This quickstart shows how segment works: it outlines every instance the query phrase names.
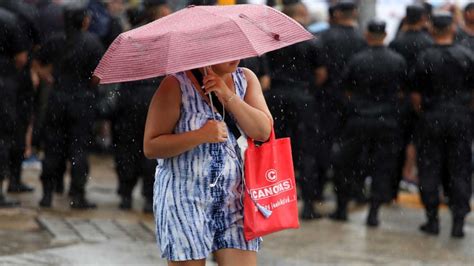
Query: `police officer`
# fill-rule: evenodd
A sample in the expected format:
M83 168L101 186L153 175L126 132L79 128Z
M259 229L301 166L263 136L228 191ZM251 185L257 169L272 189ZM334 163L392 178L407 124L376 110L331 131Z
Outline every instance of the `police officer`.
M91 80L91 76L103 53L103 47L95 35L87 32L88 24L90 20L87 11L82 8L69 8L64 12L65 26L65 33L52 37L43 44L36 56L36 64L42 66L41 78L55 84L49 96L45 125L45 155L41 177L43 188L43 195L39 206L50 207L52 203L52 195L57 179L64 169L67 161L71 162L71 185L69 193L71 197L70 207L81 209L94 208L95 204L88 202L85 197L85 185L87 180L89 168L88 159L88 147L91 142L91 130L95 117L96 108L95 97L95 88Z
M406 9L406 15L404 21L403 31L390 43L389 47L404 57L407 63L408 69L410 69L414 66L419 55L422 52L427 48L433 45L434 43L429 33L424 30L426 24L424 16L426 12L424 7L420 5L409 5ZM400 153L398 157L398 167L395 173L393 188L393 198L396 199L398 195L399 184L403 177L403 169L406 158L406 148L413 138L414 127L418 116L416 111L413 107L410 96L405 91L401 98L400 113L400 127L402 139Z
M157 78L140 81L123 83L116 89L110 102L112 107L110 116L112 124L113 146L117 174L119 181L118 193L121 198L119 208L125 210L131 209L132 205L132 192L140 177L142 180L142 194L145 198L144 213L151 213L153 210L153 190L154 174L156 166L156 160L150 160L146 158L143 153L143 145L144 127L148 109L149 102L160 83L161 78ZM147 15L142 24L148 23L167 15L171 12L165 0L146 0L144 3L147 11Z
M8 198L3 194L3 180L10 174L10 165L9 165L12 147L12 143L15 137L15 122L17 118L17 110L16 101L17 103L18 84L16 79L19 72L27 64L27 47L25 44L23 35L21 30L18 26L18 20L14 13L0 7L0 40L0 121L2 121L2 125L0 128L0 207L10 207L19 205L19 202Z
M343 89L341 83L341 74L350 58L356 53L366 48L366 43L361 33L357 27L357 6L353 0L341 0L334 4L332 9L333 13L332 22L329 29L319 34L319 40L322 44L322 52L327 73L327 77L321 91L322 96L316 101L317 107L324 116L320 117L322 125L320 129L321 134L326 136L325 142L329 149L335 144L339 143L339 135L345 119ZM354 195L360 203L366 201L362 191L362 184L359 184L357 191ZM330 150L325 150L321 152L328 154ZM363 181L359 178L360 183Z
M345 66L352 55L362 50L366 47L366 43L362 35L356 27L357 11L357 7L354 1L350 0L341 0L332 6L333 12L333 19L330 28L319 35L319 39L322 41L324 56L327 60L326 64L328 75L326 82L326 86L337 89L341 89L339 85L340 81L340 76Z
M34 189L21 181L21 166L26 149L26 141L27 130L32 121L34 105L35 91L31 77L30 67L26 66L17 74L16 84L18 82L18 88L16 100L17 117L15 121L15 132L10 153L10 180L8 188L8 192L30 192ZM24 45L27 49L28 54L32 51L35 45L39 44L39 31L37 27L37 11L35 7L20 1L10 0L0 1L0 6L8 10L16 15L18 19L18 27L22 33Z
M409 67L413 66L415 63L419 54L434 43L430 35L424 29L426 23L424 17L425 10L423 6L419 5L409 5L406 9L406 13L404 29L390 44L389 47L404 57Z
M341 148L335 157L335 189L337 196L337 209L330 217L335 220L347 221L347 206L351 196L351 183L357 180L357 174L361 167L357 160L362 152L367 149L370 165L368 173L372 178L370 197L370 210L367 219L367 226L375 226L379 225L378 216L378 210L382 204L391 200L391 183L396 166L396 159L398 148L397 104L398 94L406 79L406 64L404 58L383 45L386 34L384 21L373 20L368 23L366 38L369 48L354 55L347 65L342 77L342 84L346 91L348 100L347 105L347 120L341 136Z
M315 71L322 67L322 61L319 57L320 53L314 39L306 42L296 44L267 54L270 69L271 89L264 93L274 119L276 135L281 136L288 136L292 138L292 148L295 167L299 174L298 181L302 189L302 196L304 203L302 218L306 219L321 218L320 214L315 211L313 207L318 179L318 174L314 170L316 164L314 156L317 135L312 134L312 127L317 123L313 110L315 83ZM308 19L301 15L307 13L305 5L299 1L284 1L283 12L301 23L305 23Z
M133 200L132 193L140 177L142 180L142 194L145 199L144 212L151 213L153 205L153 190L154 174L156 166L156 160L150 160L146 158L143 153L143 144L144 126L148 109L149 102L160 82L159 78L140 81L123 83L116 89L108 100L109 112L102 114L110 117L112 124L113 149L119 184L117 191L121 198L119 208L123 210L127 210L131 209ZM100 108L104 111L108 108Z
M422 99L422 113L419 125L419 133L420 137L417 141L419 177L419 183L421 198L426 210L427 222L421 226L420 230L428 234L437 235L439 231L438 209L439 203L439 187L443 177L443 170L446 168L448 181L449 206L452 213L453 221L451 235L457 238L464 237L463 227L465 216L470 212L471 184L471 170L470 166L471 154L471 139L472 123L469 113L469 105L472 99L471 91L473 87L474 61L474 56L467 48L453 43L454 31L453 19L451 13L441 12L433 15L432 20L433 26L432 33L435 43L433 47L427 49L419 58L412 74L411 81L414 90L420 94Z

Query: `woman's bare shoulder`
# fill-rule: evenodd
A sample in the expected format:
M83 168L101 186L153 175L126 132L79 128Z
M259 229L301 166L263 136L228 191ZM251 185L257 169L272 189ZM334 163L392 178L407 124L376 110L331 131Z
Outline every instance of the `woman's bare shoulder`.
M258 79L255 73L251 70L245 67L241 67L242 70L247 80L248 79L255 79L259 80Z
M180 88L180 84L178 78L173 75L168 75L162 80L160 84L159 89L167 89L167 90Z
M180 99L181 93L179 80L174 76L172 75L167 75L161 82L153 97L154 98L152 102L175 101L179 100Z

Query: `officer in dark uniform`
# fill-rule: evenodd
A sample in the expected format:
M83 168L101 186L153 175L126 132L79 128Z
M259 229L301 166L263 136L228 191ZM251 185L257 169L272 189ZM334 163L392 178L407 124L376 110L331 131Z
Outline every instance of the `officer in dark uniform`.
M340 76L351 56L367 47L366 43L362 35L356 27L357 11L357 7L353 0L341 0L333 6L334 18L334 23L331 24L330 28L319 35L319 39L322 41L324 56L326 59L328 78L326 82L327 87L341 90L340 85Z
M111 114L109 114L112 125L113 147L117 173L119 181L118 193L121 198L120 209L127 210L131 209L132 205L132 192L140 177L142 178L142 194L145 199L144 212L149 213L153 212L153 188L154 176L156 165L156 160L150 160L146 158L143 153L143 144L144 128L150 100L161 81L161 77L139 81L122 83L114 92L109 102ZM149 23L167 14L158 12L162 8L169 9L165 0L148 0L144 2L148 12L142 24Z
M354 55L347 65L342 77L342 84L347 94L347 120L341 136L341 148L335 157L335 189L337 196L337 210L331 215L332 219L343 221L347 220L347 206L351 196L351 182L357 181L357 174L360 170L358 159L363 150L367 149L370 165L368 173L372 178L370 197L370 209L367 221L367 226L375 226L379 225L378 216L378 211L382 203L391 201L391 184L396 165L396 157L398 153L398 140L399 136L397 120L397 112L398 94L406 79L406 63L402 56L384 46L384 40L386 36L384 21L373 20L368 23L366 38L369 48Z
M292 148L295 167L299 172L298 181L302 189L302 196L304 203L302 218L307 219L318 218L322 216L314 210L313 203L319 178L314 168L316 164L314 159L315 147L318 136L312 133L317 123L314 113L313 105L316 79L314 72L322 66L321 54L314 39L268 53L267 56L270 68L271 89L265 93L266 100L274 118L275 128L277 136L288 136L292 138ZM304 4L299 1L287 1L283 11L291 17L295 17L298 11L306 8Z
M96 104L95 99L96 91L91 80L91 76L102 55L104 50L100 42L95 35L87 32L89 17L86 10L81 8L71 8L66 10L64 14L65 24L65 33L52 37L44 43L36 55L36 60L43 68L52 70L51 76L44 74L41 78L50 82L54 82L53 88L49 96L45 125L45 155L41 177L43 188L43 197L39 204L44 207L50 207L52 203L52 194L59 175L63 173L67 161L71 162L71 185L69 193L71 197L70 207L81 209L94 208L95 204L88 202L85 197L85 186L87 181L89 168L88 159L88 149L91 142L91 131L96 113Z
M122 83L118 88L114 90L112 96L108 100L108 108L101 108L112 122L112 126L113 148L119 184L118 189L118 193L121 198L120 209L127 210L131 209L132 205L132 192L140 177L142 180L142 194L145 199L144 212L151 213L153 209L153 188L154 176L156 165L156 160L150 160L146 158L143 153L143 144L144 128L149 102L155 91L160 83L161 78L155 78L141 81Z
M27 46L25 45L23 33L19 27L17 17L11 12L3 8L0 8L0 104L0 120L2 124L0 128L0 207L10 207L19 205L19 202L8 198L3 194L3 180L10 175L10 167L9 163L11 159L12 144L15 138L15 122L17 119L17 108L16 104L17 100L18 86L17 77L22 68L27 64Z
M10 172L11 174L8 188L8 192L14 193L29 192L34 191L34 188L26 184L22 180L22 163L25 158L27 132L29 127L32 125L33 115L35 104L35 96L36 92L31 77L30 68L26 66L24 69L17 74L16 82L18 83L18 90L16 103L17 107L17 118L15 122L15 136L12 145L10 160ZM32 51L30 46L28 52Z
M8 192L30 192L34 189L21 181L21 166L24 156L26 145L26 141L27 130L31 123L33 114L35 94L35 90L31 78L30 68L26 65L17 75L18 88L16 101L17 117L15 121L15 132L10 153L10 180L8 188ZM16 15L18 19L18 26L24 36L23 41L28 53L30 54L35 45L39 45L40 38L39 30L37 26L37 11L35 7L21 1L11 0L0 1L0 6L8 10Z
M316 102L318 110L322 114L320 131L322 135L327 136L324 140L325 145L328 149L321 150L321 153L328 154L333 144L339 142L339 136L345 119L344 108L344 89L341 85L341 74L350 58L358 52L366 48L366 43L361 33L357 27L357 7L354 1L350 0L340 0L333 7L333 15L332 22L329 29L319 34L319 40L322 44L322 52L325 66L327 70L327 79L322 87L321 96ZM364 202L365 200L362 189L362 178L359 178L359 183L357 191L354 195L358 200L358 202Z
M404 22L404 30L390 43L389 47L404 57L409 70L414 66L419 55L423 51L434 44L434 43L429 33L424 30L425 24L424 16L425 12L425 8L420 5L409 5L406 9L406 16ZM406 158L406 146L412 141L414 129L418 115L411 102L410 96L404 91L403 95L401 95L400 116L400 128L402 137L400 153L398 157L398 167L395 173L393 188L393 198L396 199L398 195L399 184L403 177L403 169Z
M452 212L453 220L451 236L459 238L464 236L463 228L465 216L470 212L471 184L471 139L472 123L469 113L469 105L472 100L472 95L474 68L474 56L467 48L453 43L454 29L452 14L446 12L434 13L432 18L433 28L432 33L435 43L433 47L426 50L419 58L412 74L410 83L413 87L422 97L422 113L419 125L419 137L417 141L419 177L421 198L426 210L427 222L421 226L420 230L428 234L438 235L439 231L438 211L439 201L439 187L446 168L448 181L448 195L450 195L449 206Z
M423 18L425 11L424 7L420 5L409 5L406 9L406 13L404 31L400 33L395 40L390 43L389 47L404 57L409 67L413 66L416 63L417 57L419 54L434 43L429 33L424 30L425 23Z

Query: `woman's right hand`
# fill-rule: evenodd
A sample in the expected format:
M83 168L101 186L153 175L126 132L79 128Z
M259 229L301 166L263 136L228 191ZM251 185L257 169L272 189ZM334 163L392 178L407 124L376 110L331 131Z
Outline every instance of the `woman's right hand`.
M208 120L200 130L201 136L203 137L204 143L213 143L226 142L228 138L228 130L226 125L225 122L221 121L213 120Z

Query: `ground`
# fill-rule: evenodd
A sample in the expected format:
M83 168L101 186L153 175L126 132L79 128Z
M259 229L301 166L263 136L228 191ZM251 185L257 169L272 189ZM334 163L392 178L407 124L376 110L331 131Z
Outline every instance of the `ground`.
M38 208L41 191L38 180L39 170L27 169L24 173L24 181L37 186L36 193L12 196L22 200L22 207L13 209L0 209L0 265L167 265L161 257L154 241L154 229L153 216L141 213L143 202L138 188L135 192L134 211L127 212L118 210L119 199L116 193L116 180L113 161L109 156L91 156L91 176L88 186L88 197L98 203L98 209L89 211L71 211L67 205L68 199L66 195L57 195L54 200L54 208L50 210ZM451 220L447 208L441 209L441 235L436 237L425 236L416 229L425 220L417 194L401 194L399 202L383 208L381 215L381 226L376 229L367 228L365 224L366 208L355 206L351 208L349 223L336 223L326 219L311 221L301 221L301 228L297 230L288 230L265 237L262 250L259 254L259 265L318 265L351 264L370 265L391 264L395 265L472 264L474 260L474 214L468 217L465 230L466 238L458 240L449 237ZM334 207L330 195L326 203L316 205L321 212L327 213ZM209 259L209 265L215 264Z

